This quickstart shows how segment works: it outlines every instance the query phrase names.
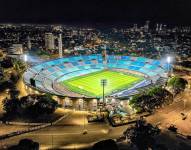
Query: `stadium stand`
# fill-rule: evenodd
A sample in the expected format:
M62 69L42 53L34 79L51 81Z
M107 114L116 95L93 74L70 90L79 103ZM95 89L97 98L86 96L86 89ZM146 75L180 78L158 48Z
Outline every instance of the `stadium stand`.
M79 56L63 58L47 61L37 65L30 68L25 72L23 77L24 81L27 85L31 86L30 81L31 78L35 80L36 86L35 88L42 91L47 92L58 95L64 95L71 96L66 94L73 93L69 92L64 93L63 91L69 91L67 90L59 90L57 85L54 89L54 85L62 81L78 76L87 74L105 69L121 69L128 70L141 73L150 78L134 86L130 89L118 93L113 95L118 96L123 96L131 95L137 93L137 89L148 85L152 83L156 83L158 79L165 78L170 66L166 63L162 62L159 60L155 60L149 59L142 57L120 56L110 55L107 56L107 63L105 66L103 63L102 55L96 54L95 55ZM80 94L75 94L78 95Z

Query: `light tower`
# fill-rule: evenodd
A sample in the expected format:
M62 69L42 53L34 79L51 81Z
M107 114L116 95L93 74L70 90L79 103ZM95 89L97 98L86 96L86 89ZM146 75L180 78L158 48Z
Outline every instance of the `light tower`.
M101 81L101 85L103 88L103 105L105 105L105 87L107 84L107 80L106 79L102 79Z
M59 33L58 44L59 53L59 57L62 58L63 56L62 43L62 35L63 34Z
M62 45L63 47L62 42L62 26L54 26L53 30L54 32L55 34L56 32L56 37L58 41L58 48L59 54L59 58L62 58L63 56L63 50Z

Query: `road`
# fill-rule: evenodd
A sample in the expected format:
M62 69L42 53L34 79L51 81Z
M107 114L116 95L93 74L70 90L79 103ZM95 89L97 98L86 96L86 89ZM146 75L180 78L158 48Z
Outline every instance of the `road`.
M184 92L176 97L173 104L166 106L163 108L157 110L157 111L154 115L147 117L147 121L153 124L159 124L160 122L160 127L166 129L169 125L174 124L178 128L178 132L183 133L181 134L191 135L191 129L190 131L191 125L191 91L190 89L186 89L185 92ZM183 113L188 117L184 120L182 120L182 116L181 113Z
M107 123L88 123L86 117L87 113L71 111L68 116L68 117L57 124L53 126L49 127L33 132L14 137L8 139L1 142L1 145L10 145L18 143L19 140L25 138L29 138L40 143L40 148L43 149L76 149L85 148L90 146L94 143L101 140L112 138L116 138L120 136L127 127L127 126L116 127L114 128L110 127ZM84 129L87 130L87 134L83 134Z

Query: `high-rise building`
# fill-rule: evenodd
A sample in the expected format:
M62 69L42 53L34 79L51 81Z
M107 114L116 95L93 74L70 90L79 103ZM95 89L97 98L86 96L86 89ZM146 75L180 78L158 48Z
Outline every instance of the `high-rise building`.
M62 26L58 25L53 25L52 27L53 31L61 31L62 30Z
M45 48L48 49L55 49L55 39L53 34L51 33L45 33Z
M148 32L149 28L149 25L150 21L148 21L150 20L146 21L144 28L145 32Z
M138 24L134 24L133 26L133 30L136 31L138 30L137 25Z
M156 32L158 32L159 28L159 24L157 22L156 27Z
M163 25L161 24L160 23L159 31L163 31L162 30Z
M9 54L13 54L18 55L23 54L23 45L21 44L13 44L11 45L13 46L9 47L8 52Z
M32 46L31 45L31 41L29 35L27 38L27 46L28 50L30 50Z
M62 34L60 33L59 35L58 42L59 56L61 59L63 57L63 53L62 44Z

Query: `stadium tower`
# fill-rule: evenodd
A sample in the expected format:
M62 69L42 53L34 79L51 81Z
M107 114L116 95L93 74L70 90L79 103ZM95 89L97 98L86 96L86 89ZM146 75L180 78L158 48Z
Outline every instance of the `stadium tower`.
M63 56L62 43L62 35L63 34L59 33L58 42L59 56L61 59Z
M59 58L62 58L63 56L63 50L62 45L63 47L62 42L62 32L63 34L62 26L56 26L58 25L52 27L54 28L52 29L54 34L56 34L56 38L58 42L58 46Z

